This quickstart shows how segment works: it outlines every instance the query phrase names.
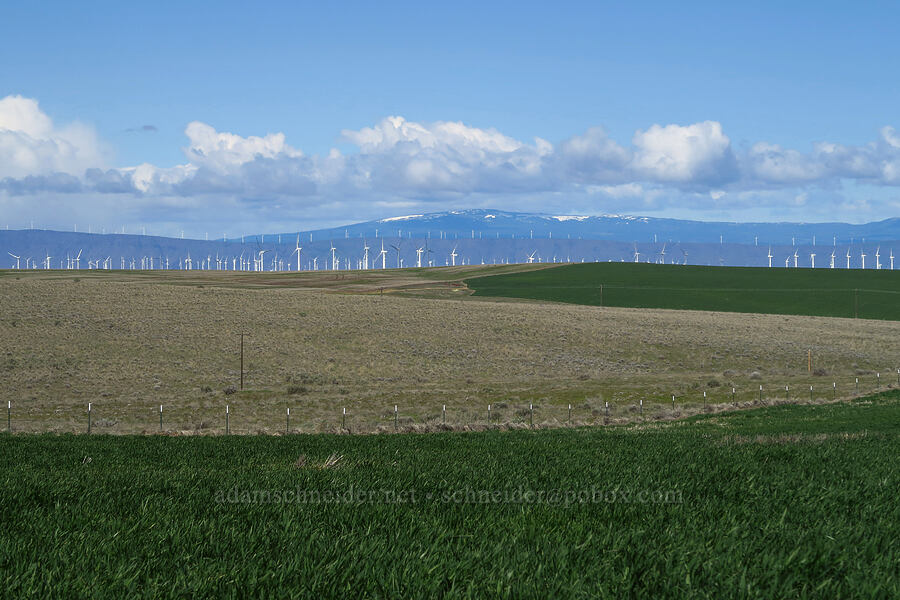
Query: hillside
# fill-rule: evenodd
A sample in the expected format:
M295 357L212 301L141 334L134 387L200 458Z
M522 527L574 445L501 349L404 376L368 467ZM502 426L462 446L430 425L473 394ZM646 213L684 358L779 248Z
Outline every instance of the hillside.
M467 279L466 284L479 296L522 298L598 306L630 307L802 315L872 319L900 320L900 274L884 270L732 268L616 263L570 265L530 272Z

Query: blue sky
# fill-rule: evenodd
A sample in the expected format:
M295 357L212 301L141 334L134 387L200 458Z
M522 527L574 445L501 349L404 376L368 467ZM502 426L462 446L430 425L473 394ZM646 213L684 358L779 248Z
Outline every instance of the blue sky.
M898 5L886 3L755 3L735 7L718 3L449 3L440 6L421 3L270 3L257 7L228 3L91 3L19 3L4 8L0 29L0 115L0 205L12 228L40 218L56 228L72 223L146 225L160 232L282 227L283 222L315 226L452 207L488 206L512 210L585 213L615 212L726 220L873 220L896 216L900 203L900 120L900 78L896 78Z

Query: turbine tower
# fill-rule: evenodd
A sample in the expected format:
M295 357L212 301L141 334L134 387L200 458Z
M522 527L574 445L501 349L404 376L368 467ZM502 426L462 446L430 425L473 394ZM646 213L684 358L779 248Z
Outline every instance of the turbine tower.
M815 266L815 261L816 253L810 253L811 266L814 270Z
M379 255L382 261L382 270L386 269L386 262L387 252L384 247L384 242L382 237L381 248Z
M258 252L259 256L258 263L257 267L258 267L257 271L265 271L264 264L264 254L268 251L266 250L261 250Z
M10 252L8 252L9 255L16 260L16 267L15 267L18 271L20 268L20 256L15 255Z
M636 242L634 244L634 262L638 264L639 260L640 254L637 247Z
M455 245L450 255L451 259L451 266L455 266L455 262L456 258L458 255L456 252L457 247Z
M397 268L401 268L401 252L400 248L402 244L399 240L397 245L390 244L390 247L394 249L396 251L397 255Z
M876 258L876 270L880 270L882 265L881 266L880 259L880 246L878 246L876 250L875 256Z
M364 240L364 250L363 269L368 271L369 267L369 251L370 247L368 245L366 240Z
M422 254L424 251L424 247L420 247L416 249L417 263L417 268L421 268L421 260Z
M301 254L302 248L300 245L300 237L298 233L296 243L296 247L294 253L298 254L297 255L297 267L296 271L299 272L301 269Z
M333 242L330 243L331 261L331 269L334 270L338 270L338 267L336 261L336 249L333 244Z
M866 255L863 248L862 250L861 248L861 268L864 269L865 269L865 261Z
M830 268L833 269L835 268L835 256L836 250L832 250L834 251L831 253L830 262Z
M849 246L847 251L846 258L846 268L849 269L851 268L851 254Z
M890 270L894 270L894 257L892 249L891 248L890 255Z
M771 251L771 246L769 246L767 258L768 258L768 267L770 268L772 267L772 263L773 255Z

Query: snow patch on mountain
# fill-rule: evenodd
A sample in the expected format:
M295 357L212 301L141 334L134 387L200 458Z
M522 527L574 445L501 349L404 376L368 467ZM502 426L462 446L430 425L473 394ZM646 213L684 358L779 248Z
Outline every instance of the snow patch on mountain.
M425 215L420 214L415 215L410 215L394 217L386 218L379 221L383 223L388 222L401 221L420 218Z
M580 222L588 219L588 216L577 216L563 215L561 216L552 216L551 218L556 220L560 222L571 221L576 221Z

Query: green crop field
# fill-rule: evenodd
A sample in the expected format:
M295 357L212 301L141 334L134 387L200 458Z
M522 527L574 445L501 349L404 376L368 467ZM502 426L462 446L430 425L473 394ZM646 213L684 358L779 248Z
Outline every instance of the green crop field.
M7 597L253 596L286 597L676 597L900 597L900 510L897 459L900 454L900 392L892 391L848 403L775 407L625 427L415 435L332 435L172 437L164 436L0 435L2 491L0 504L0 588Z
M586 263L519 273L473 278L466 281L476 296L512 297L590 305L803 315L892 320L900 320L900 274L888 270L800 269L732 267L712 267L619 263Z

